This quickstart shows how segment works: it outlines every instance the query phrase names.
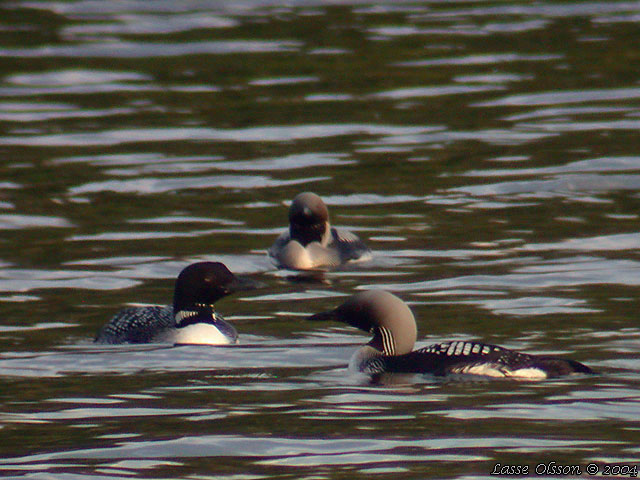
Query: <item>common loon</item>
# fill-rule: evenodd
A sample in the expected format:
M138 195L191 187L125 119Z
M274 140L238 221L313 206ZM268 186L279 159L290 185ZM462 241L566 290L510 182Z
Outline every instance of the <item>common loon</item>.
M215 345L237 343L237 332L225 319L214 311L214 303L221 298L236 291L254 289L258 284L251 280L236 276L228 270L224 264L217 262L200 262L189 265L181 271L175 283L173 305L164 306L132 307L121 310L105 325L99 331L94 342L105 344L140 343L170 342L176 344L204 344Z
M413 351L417 335L415 319L407 304L391 293L379 290L372 290L353 295L343 304L332 310L312 315L309 320L336 320L344 322L373 334L373 339L355 353L350 362L350 369L374 375L388 372L403 373L425 373L441 376L452 374L467 374L524 379L543 379L578 373L594 373L590 368L576 361L550 356L525 354L493 345L469 341L453 341L436 344Z
M311 192L302 192L295 197L289 209L289 229L280 235L268 252L278 267L299 270L325 269L335 267L350 261L364 259L371 255L371 251L366 246L356 235L348 231L331 227L329 220L329 213L325 204L319 196Z

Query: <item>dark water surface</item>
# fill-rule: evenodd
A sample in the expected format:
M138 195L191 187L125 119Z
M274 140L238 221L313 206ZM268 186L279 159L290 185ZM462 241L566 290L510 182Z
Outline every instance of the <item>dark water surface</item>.
M549 465L579 465L613 463L639 465L640 452L640 2L459 2L259 1L121 2L16 0L0 4L0 437L0 475L39 479L122 478L243 479L488 478L496 463L528 466L530 472L554 473ZM539 382L439 380L426 376L393 377L378 385L345 370L352 352L368 338L345 326L310 324L304 317L339 304L347 294L375 286L389 289L410 303L418 320L420 345L452 339L478 339L530 352L566 355L597 369L600 375ZM242 338L238 347L95 346L90 342L98 328L124 304L170 302L175 275L188 263L204 259L220 261L267 284L265 289L221 300L218 309L234 323ZM274 270L265 252L285 226L287 202L302 190L314 190L327 200L334 224L352 228L375 250L373 260L312 279Z

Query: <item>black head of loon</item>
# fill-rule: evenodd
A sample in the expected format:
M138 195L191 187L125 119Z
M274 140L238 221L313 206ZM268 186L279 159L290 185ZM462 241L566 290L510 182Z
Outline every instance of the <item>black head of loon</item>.
M417 335L415 319L410 309L402 300L391 293L379 290L357 293L335 309L310 316L310 320L334 320L341 321L373 334L372 340L353 355L351 367L368 374L391 373L425 373L437 375L458 374L471 374L498 377L508 377L524 379L538 379L555 377L575 373L593 373L591 369L578 362L557 357L525 354L497 346L477 342L455 341L437 344L413 351Z
M217 345L237 342L237 331L214 311L214 303L221 298L233 292L257 288L259 284L249 279L236 276L228 270L226 266L218 262L200 262L189 265L180 272L175 284L173 306L161 307L155 306L126 308L114 316L97 334L95 342L110 344L133 343L166 342L178 344L200 344Z
M182 270L177 278L174 291L173 310L176 317L181 312L208 312L213 311L213 307L216 301L234 292L253 289L257 286L256 282L243 277L236 276L223 264L219 262L199 262L190 265Z
M173 342L179 344L194 344L198 343L211 344L237 343L237 334L235 328L225 321L223 317L215 312L214 307L215 302L221 298L235 292L256 288L257 283L247 278L236 276L223 264L219 262L199 262L190 265L183 269L177 278L174 291L173 310L176 328L175 336Z
M329 214L328 209L322 199L314 193L310 192L304 192L297 195L293 200L289 210L289 228L290 238L296 240L304 247L312 242L325 243L330 228L329 221Z

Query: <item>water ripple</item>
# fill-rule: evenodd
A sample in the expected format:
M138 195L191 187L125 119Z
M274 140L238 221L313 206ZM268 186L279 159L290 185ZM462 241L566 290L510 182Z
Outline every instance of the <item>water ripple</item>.
M486 5L463 8L441 12L429 12L425 18L444 18L458 16L483 16L506 15L531 16L540 16L546 18L560 18L578 16L592 16L596 18L601 15L616 13L623 13L638 12L640 8L636 2L583 1L564 4L547 3L538 5L522 4Z
M483 101L475 103L471 106L480 107L513 106L531 106L556 105L591 102L598 101L625 100L640 99L640 87L629 87L627 88L618 88L602 89L557 91L538 93L510 95L496 100Z
M466 288L515 290L516 291L529 290L533 288L544 289L585 285L614 284L636 286L640 285L640 262L632 260L612 260L595 257L591 258L556 260L548 264L540 265L535 268L527 267L516 268L512 272L501 275L467 275L442 279L413 282L380 284L376 286L364 286L360 288L380 288L403 292L444 290Z
M445 86L437 86L423 87L405 88L371 94L371 97L377 99L391 99L398 100L415 98L444 96L448 95L467 94L490 91L502 90L504 88L499 85L447 85Z
M606 175L584 174L567 174L544 180L508 181L490 184L452 188L450 192L466 193L477 196L489 196L535 194L545 193L560 196L574 196L578 193L599 192L613 192L623 190L640 190L640 175L632 174L612 174Z
M65 36L74 37L80 37L106 35L150 35L154 34L165 35L199 29L218 29L231 28L237 26L239 22L229 17L215 15L203 11L199 12L165 15L137 14L118 14L115 18L116 22L88 23L64 27L62 31ZM104 15L105 11L101 9L100 13Z
M26 48L0 48L0 58L128 58L147 58L178 57L198 55L217 55L271 53L289 53L298 51L302 45L299 41L242 40L192 41L184 44L160 42L129 42L112 40L111 42L91 43L72 45L51 45L42 47Z
M449 26L430 27L404 26L399 26L395 27L391 26L374 28L370 29L371 33L385 37L423 36L432 35L475 37L485 37L498 33L502 34L527 32L544 29L549 23L548 20L535 19L537 20L529 20L509 22L488 23L481 25L474 24L462 25L457 22Z
M472 170L462 174L463 176L478 177L492 177L497 176L502 177L532 175L559 174L564 173L599 172L640 171L640 157L636 156L625 156L621 157L611 156L607 156L571 162L566 164L549 167L500 169Z
M452 57L402 62L399 62L394 65L401 67L425 67L444 66L487 65L517 62L543 62L561 59L564 57L560 55L545 54L527 55L512 53L496 53L494 54L485 54L471 55L459 57Z
M33 87L48 86L61 86L115 83L129 81L151 81L150 76L135 72L123 72L91 70L72 69L74 70L59 70L41 73L24 73L11 75L5 78L6 82L18 85Z
M355 164L355 160L346 160L346 155L325 153L305 153L265 159L261 158L243 161L239 160L233 161L214 161L208 157L191 157L170 159L152 155L145 155L145 165L139 156L129 161L125 160L120 163L139 164L141 166L125 168L112 168L105 171L105 173L116 176L129 176L153 173L194 173L212 170L218 170L244 172L255 171L281 171L299 169L311 167L347 165ZM102 158L97 161L87 160L94 164L109 164L111 160ZM74 161L73 157L65 161ZM118 163L117 159L112 163Z
M568 441L526 437L505 437L479 438L443 437L431 439L414 440L409 444L400 440L370 440L356 437L327 440L298 437L289 438L279 437L250 438L231 435L205 435L196 437L188 436L177 439L152 441L125 441L114 447L101 449L84 449L33 455L0 460L0 465L17 466L23 463L49 462L55 460L106 459L121 459L134 458L138 459L212 457L246 457L278 464L307 465L325 465L327 459L335 459L330 463L365 463L386 462L388 457L395 461L402 459L406 461L417 460L438 460L441 455L463 461L475 461L486 458L481 452L488 448L499 448L507 451L527 447L543 450L565 450ZM596 447L596 443L588 441L572 441L573 446ZM413 453L398 457L393 452L411 447ZM453 448L467 450L467 454L461 453L452 455Z
M71 188L67 191L70 196L111 191L121 193L154 194L190 189L207 189L216 187L223 188L269 188L296 185L330 179L330 177L314 177L286 180L276 180L266 176L248 175L221 175L217 176L207 176L176 178L143 178L127 180L112 180L93 182Z
M173 141L220 141L243 142L281 142L355 135L378 135L382 136L415 135L439 129L435 127L404 127L367 124L312 124L307 125L273 126L253 127L233 129L221 129L200 127L150 128L123 129L84 133L74 133L28 136L0 137L0 145L51 146L103 146L142 142Z
M66 219L58 217L47 216L12 214L0 214L0 230L28 229L29 228L70 228L75 226L71 222Z

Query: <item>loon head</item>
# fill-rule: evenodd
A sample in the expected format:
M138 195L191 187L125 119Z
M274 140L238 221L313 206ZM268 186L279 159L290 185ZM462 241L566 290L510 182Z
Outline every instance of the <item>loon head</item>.
M179 323L181 312L213 312L213 307L216 301L225 296L237 291L250 290L258 287L258 283L252 280L234 275L224 264L217 262L199 262L190 265L183 269L176 280L174 295L173 310Z
M417 337L417 330L414 316L408 306L398 297L388 292L380 290L373 290L355 294L344 303L333 310L312 315L309 320L335 320L343 322L373 334L373 339L367 344L386 355L403 355L411 352Z
M329 230L329 213L325 204L319 196L311 192L304 192L299 194L294 198L289 210L289 227L290 237L298 241L303 247L314 241L322 243Z

